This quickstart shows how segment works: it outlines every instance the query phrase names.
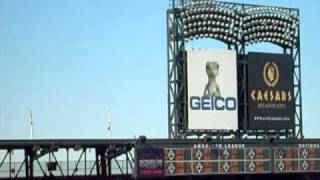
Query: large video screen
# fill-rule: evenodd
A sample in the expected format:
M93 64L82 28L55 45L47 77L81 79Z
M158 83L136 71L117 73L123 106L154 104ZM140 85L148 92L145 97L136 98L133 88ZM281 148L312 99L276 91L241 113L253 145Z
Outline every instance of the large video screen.
M237 86L237 74L236 51L227 51L223 50L219 51L213 50L187 50L187 59L188 107L188 129L195 129L200 130L208 129L213 130L226 129L233 130L238 129L238 109Z
M294 103L293 80L293 62L292 57L288 55L278 54L256 53L248 53L248 100L249 104L248 111L248 125L249 129L289 129L293 127L294 121Z

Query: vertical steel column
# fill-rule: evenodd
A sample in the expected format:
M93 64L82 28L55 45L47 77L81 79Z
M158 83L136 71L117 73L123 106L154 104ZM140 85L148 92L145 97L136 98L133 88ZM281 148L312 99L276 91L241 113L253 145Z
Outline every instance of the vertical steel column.
M26 175L25 173L27 179L28 177L29 179L29 165L28 154L28 150L26 147L24 150L24 154L25 158L24 156L25 161L24 159L25 163L25 171Z
M294 138L296 135L296 126L294 125L296 124L295 120L296 122L295 118L296 120L295 115L296 111L294 107L294 120L293 125L292 132L291 132ZM294 49L292 48L290 48L290 56L292 57L293 65L293 72L295 68L294 61ZM287 133L287 137L285 138L288 138L288 134L290 133ZM293 91L294 89L294 84L293 86Z
M101 174L102 176L106 176L106 160L104 155L102 154L100 154L101 166Z
M294 48L283 48L283 53L287 55L290 55L292 57L293 65L293 82L294 80L293 84L294 94L296 94L295 91L295 82L296 80L294 79L299 77L295 77L295 67L296 69L295 61ZM296 100L294 100L295 105L294 110L294 119L293 126L291 130L292 135L295 137L296 137L296 123L297 125L296 121L298 121L295 119L300 117L301 116L297 117L296 116L296 102L297 102L296 98L293 98ZM286 131L286 137L287 139L290 134L290 132ZM295 95L293 96L295 97Z
M127 153L129 152L126 152L126 173L128 176L128 167L129 159Z
M175 8L167 10L167 51L168 65L167 69L168 77L168 135L170 139L175 139L184 137L185 122L186 118L185 108L182 108L187 104L184 98L185 94L185 87L186 77L183 73L184 69L183 57L179 57L184 50L184 43L183 39L181 35L181 24L179 16L180 9Z
M69 176L69 148L66 149L67 153L67 176Z
M84 148L84 171L86 177L87 175L87 163L86 152L86 148Z
M102 175L100 176L105 176L107 175L106 168L107 170L106 162L105 153L106 151L106 147L96 147L96 155L97 171L97 175L99 176ZM100 166L99 164L99 160L101 164Z
M294 126L292 130L292 135L293 133L294 137L299 139L304 137L303 133L302 112L302 100L301 79L301 60L300 31L300 21L298 24L298 28L297 47L295 48L290 48L288 49L284 48L284 54L288 54L292 56L293 62L293 77L294 83L293 87L294 91L294 99L295 103L294 108ZM297 13L297 16L300 17L299 12L299 10L290 10L291 13Z
M11 179L12 175L12 154L13 150L9 149L9 176Z
M177 103L175 99L176 95L176 83L175 85L176 77L176 59L175 61L176 55L175 34L176 30L175 29L175 18L174 9L171 9L167 11L167 45L168 67L167 72L168 70L168 122L168 131L169 135L168 135L170 139L175 138L177 138L177 111ZM173 2L173 7L174 5L174 0Z
M112 172L111 169L112 171L111 166L111 158L107 158L108 170L108 176L111 176L112 174Z
M102 175L100 173L101 169L100 168L100 164L99 161L100 163L99 156L100 158L99 154L99 151L97 147L95 149L95 156L96 170L97 176L98 176Z
M295 116L296 118L295 127L296 135L295 133L296 138L304 138L303 132L302 115L302 99L301 80L301 59L300 32L300 22L299 20L298 27L298 41L296 51L294 55L293 54L294 62L294 76L296 80L294 85L295 95ZM298 9L296 13L297 13L298 17L300 17L300 14Z
M34 162L33 164L34 160L34 151L31 149L29 149L29 166L30 174L30 178L33 178L34 166Z
M237 53L239 57L236 58L238 58L237 61L238 61L240 56L241 60L239 63L239 70L241 70L241 75L239 74L242 79L240 79L240 81L241 85L237 87L239 88L240 87L241 88L239 92L239 104L241 101L241 105L237 106L239 107L239 117L241 123L242 121L242 127L241 127L243 131L242 133L244 134L246 133L248 124L247 111L248 106L247 101L247 60L245 56L246 55L246 51L245 47L246 47L244 36L242 33L241 37L241 41L239 45L241 47L237 47ZM242 3L241 8L241 9L244 13L245 7ZM242 138L241 132L239 132L238 137L241 138Z
M172 50L170 40L170 30L172 26L171 23L171 19L170 17L172 13L171 13L169 9L167 12L167 56L168 60L167 65L167 70L168 78L167 76L168 82L167 96L168 100L168 137L171 138L174 136L172 130L172 124L174 120L171 112L172 110L172 106L174 106L174 102L172 105L171 98L171 81L170 83L171 77L171 67L172 61L171 56Z

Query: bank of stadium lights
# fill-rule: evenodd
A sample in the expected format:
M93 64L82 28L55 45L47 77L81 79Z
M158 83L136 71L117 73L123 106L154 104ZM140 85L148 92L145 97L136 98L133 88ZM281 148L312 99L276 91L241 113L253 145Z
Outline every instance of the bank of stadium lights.
M187 41L202 38L211 38L218 39L229 44L235 44L243 42L247 45L260 42L269 42L277 44L284 47L296 47L298 36L299 21L298 14L287 9L271 7L249 7L242 9L242 7L232 4L206 0L200 0L198 1L193 1L185 6L184 7L181 13L183 38Z
M239 9L235 5L231 4L227 4L213 1L194 1L183 11L182 11L180 15L182 19L183 29L183 33L185 40L192 40L202 38L212 38L221 40L227 43L231 43L236 44L239 40L240 36L238 36L240 18L239 13L235 12Z
M297 44L298 34L298 27L299 19L297 14L293 13L286 9L277 8L273 7L255 7L251 8L245 9L245 16L243 19L243 32L245 43L250 44L260 42L269 42L277 44L284 47L291 47L295 48Z

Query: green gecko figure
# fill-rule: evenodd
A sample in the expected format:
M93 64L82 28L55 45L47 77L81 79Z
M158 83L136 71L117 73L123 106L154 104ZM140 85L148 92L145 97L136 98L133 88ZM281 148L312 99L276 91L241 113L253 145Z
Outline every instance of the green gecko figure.
M216 77L218 76L219 70L219 64L216 62L207 62L206 65L206 70L208 77L208 82L205 87L204 92L204 96L207 97L220 96L220 90L219 86L216 81Z

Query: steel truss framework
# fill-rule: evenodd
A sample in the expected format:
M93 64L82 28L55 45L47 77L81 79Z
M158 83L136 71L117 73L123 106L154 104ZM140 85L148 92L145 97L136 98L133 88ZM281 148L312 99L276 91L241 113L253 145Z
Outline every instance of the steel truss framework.
M75 176L79 176L78 169L84 169L80 176L113 176L111 162L115 163L121 175L129 175L134 171L133 158L131 151L134 146L135 140L0 140L0 148L1 152L5 152L3 157L0 157L0 172L8 171L5 177L10 178L20 178L18 177L28 178L54 176L66 177ZM17 163L12 160L15 151L24 151L24 157L20 163L19 161L18 169L14 169L13 163ZM92 166L90 168L88 163L87 154L89 149L95 151L95 160ZM79 152L80 154L74 166L71 168L71 162L69 158L70 154L75 155L75 151ZM121 167L118 160L116 158L122 155L125 156L125 167ZM46 162L47 167L40 163L40 159L46 156L49 157L49 162ZM56 153L66 153L66 159L58 159ZM41 173L36 175L34 173L34 168L37 164L41 171ZM62 166L62 162L66 163L66 167ZM7 167L3 167L6 161ZM80 167L80 161L83 166L85 167Z
M210 135L214 138L241 138L245 136L250 136L259 139L271 136L278 138L303 138L302 119L302 107L301 84L301 64L300 41L300 26L298 23L298 33L296 46L292 47L288 47L282 46L283 50L283 54L288 54L293 57L294 65L294 82L295 116L295 124L293 129L283 130L248 130L244 129L236 131L214 130L207 131L207 130L200 131L188 130L187 127L187 77L186 66L187 66L185 50L186 39L183 33L183 24L181 14L187 3L192 3L192 0L170 0L170 8L167 12L167 42L168 72L168 137L174 139L183 139L192 135L200 136L205 134ZM246 126L248 109L247 88L247 79L246 75L247 69L247 62L245 58L246 52L247 54L246 48L248 45L243 36L239 43L229 43L225 42L229 50L236 50L238 57L238 90L239 110L239 125L244 127ZM223 2L226 4L232 4L243 10L247 8L260 7L257 5L230 3ZM291 13L296 13L299 17L299 10L290 8L279 8L290 12Z
M0 140L0 151L5 151L6 153L0 155L0 172L6 175L1 174L0 178L10 178L14 179L21 178L26 178L28 179L46 177L50 176L53 171L58 172L55 176L60 178L77 177L81 178L88 177L100 177L101 179L107 177L122 178L132 178L136 170L136 159L131 151L140 146L154 147L155 146L163 147L168 146L190 147L196 145L221 145L244 144L248 145L253 144L257 144L265 146L270 146L278 144L287 145L285 144L298 145L306 145L319 148L320 143L320 139L306 139L302 140L292 139L283 140L271 139L264 140L248 139L214 139L208 140L207 138L199 139L185 139L181 140L169 139L146 139L142 140L138 139L120 139L116 140L96 139L89 139L83 140L77 139L61 140L63 139L41 140ZM86 166L86 151L90 148L95 150L95 163L90 170L86 171L86 167L84 173L80 175L76 173L80 169L79 164L80 161L84 161L84 166ZM80 154L77 162L73 168L69 168L69 154L66 160L58 159L56 154L61 151L70 152L70 155L74 155L72 149L79 150ZM16 151L23 151L24 155L18 169L13 169L12 153ZM42 167L39 162L40 158L47 155L51 155L54 159L47 163L48 167ZM115 176L111 170L111 160L114 160L120 170L120 176ZM121 168L116 158L121 155L126 155L126 168ZM35 175L34 173L36 164L38 164L42 172L42 174ZM67 168L61 166L61 161L66 161L67 165ZM4 165L4 164L10 165L8 169ZM56 168L51 166L50 164L55 164Z

